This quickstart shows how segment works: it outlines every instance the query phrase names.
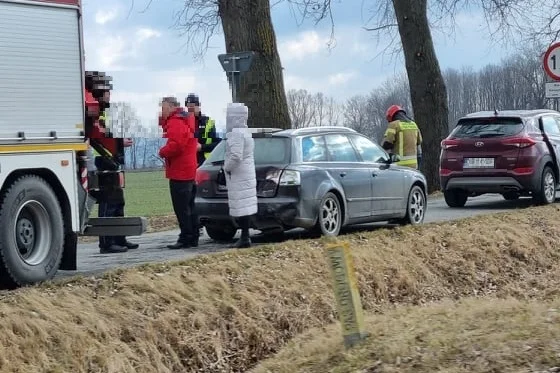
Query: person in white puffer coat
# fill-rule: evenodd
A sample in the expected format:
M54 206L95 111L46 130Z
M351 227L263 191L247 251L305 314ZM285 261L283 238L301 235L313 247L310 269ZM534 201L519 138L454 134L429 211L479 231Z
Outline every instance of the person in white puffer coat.
M251 246L251 241L249 236L249 232L251 215L256 214L258 209L256 187L256 177L254 159L254 141L250 132L247 127L248 109L245 105L238 103L228 104L226 119L226 144L224 168L228 193L228 203L230 216L236 218L241 229L241 237L234 245L235 248L246 248Z

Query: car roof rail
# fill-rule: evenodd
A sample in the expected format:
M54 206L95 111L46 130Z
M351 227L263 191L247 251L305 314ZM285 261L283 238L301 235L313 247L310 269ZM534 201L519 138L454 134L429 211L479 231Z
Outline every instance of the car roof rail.
M300 134L316 132L321 132L336 131L345 132L356 133L358 132L353 129L348 127L340 126L315 126L311 127L306 127L295 129L293 130L292 134L296 135Z
M273 133L278 132L283 130L284 129L276 128L250 128L251 132L254 133Z

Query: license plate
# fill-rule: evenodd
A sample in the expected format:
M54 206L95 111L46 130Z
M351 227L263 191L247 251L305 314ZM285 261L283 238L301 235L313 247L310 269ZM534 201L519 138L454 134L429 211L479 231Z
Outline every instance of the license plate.
M218 191L227 191L227 186L225 185L220 185L219 183L218 187Z
M495 159L493 158L465 158L463 167L466 168L494 168L495 166Z

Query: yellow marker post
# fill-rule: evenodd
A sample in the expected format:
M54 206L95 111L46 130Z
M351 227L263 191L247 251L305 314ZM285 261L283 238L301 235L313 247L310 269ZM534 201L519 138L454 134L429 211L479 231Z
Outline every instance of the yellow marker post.
M353 262L348 243L344 242L327 245L325 250L330 265L334 291L336 300L339 317L343 333L345 347L350 348L368 336L364 329L363 310L357 284Z

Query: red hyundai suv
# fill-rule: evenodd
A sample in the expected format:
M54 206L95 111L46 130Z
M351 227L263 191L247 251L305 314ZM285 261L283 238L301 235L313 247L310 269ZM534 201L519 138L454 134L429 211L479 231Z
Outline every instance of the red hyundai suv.
M468 198L488 193L501 193L506 200L514 200L523 195L532 196L537 204L549 204L554 202L559 179L560 141L560 112L549 110L511 110L509 111L479 112L470 114L460 119L450 135L441 142L440 167L440 183L447 205L451 207L464 207Z

